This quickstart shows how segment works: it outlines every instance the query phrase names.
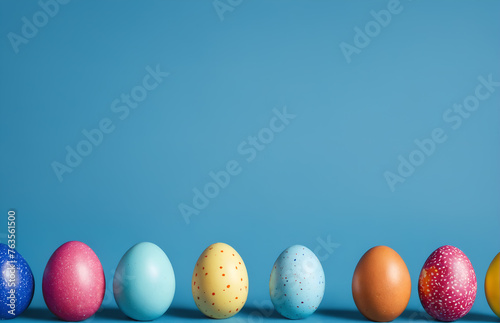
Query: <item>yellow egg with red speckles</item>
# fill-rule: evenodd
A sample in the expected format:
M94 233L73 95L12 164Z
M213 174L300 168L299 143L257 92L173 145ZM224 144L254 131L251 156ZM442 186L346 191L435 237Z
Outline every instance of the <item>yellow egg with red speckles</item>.
M199 310L208 317L219 319L231 317L241 311L247 299L248 291L248 276L246 267L240 255L230 246L224 243L215 243L206 248L199 258L195 266L192 278L192 292L194 300Z

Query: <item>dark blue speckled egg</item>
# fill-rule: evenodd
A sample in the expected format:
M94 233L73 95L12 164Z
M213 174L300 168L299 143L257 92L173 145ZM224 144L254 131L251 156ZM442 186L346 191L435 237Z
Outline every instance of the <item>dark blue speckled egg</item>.
M0 280L0 319L11 319L16 317L22 313L30 304L34 294L34 280L32 272L27 262L17 251L13 250L9 253L9 247L0 242L0 265L2 276Z

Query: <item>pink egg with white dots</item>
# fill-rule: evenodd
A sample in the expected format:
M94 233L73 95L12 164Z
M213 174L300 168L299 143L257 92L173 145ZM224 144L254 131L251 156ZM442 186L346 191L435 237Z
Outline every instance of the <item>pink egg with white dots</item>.
M420 300L423 307L427 313L437 320L449 322L459 319L469 312L476 298L477 286L476 276L472 264L465 254L460 249L447 245L439 248L432 253L426 261L421 271L419 279L418 290Z

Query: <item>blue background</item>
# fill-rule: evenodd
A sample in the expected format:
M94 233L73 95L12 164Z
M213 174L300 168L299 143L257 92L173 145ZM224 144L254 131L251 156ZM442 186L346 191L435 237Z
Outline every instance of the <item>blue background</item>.
M327 256L322 262L326 276L326 294L320 309L307 322L362 320L351 297L351 280L355 265L366 249L382 244L391 246L403 257L412 275L413 288L408 310L396 321L427 320L418 299L416 284L422 264L433 250L446 243L462 248L474 265L478 280L478 295L470 314L463 321L498 321L486 303L483 285L487 266L500 250L499 88L455 131L442 119L443 112L473 93L480 75L500 81L500 1L402 1L402 11L348 63L339 47L342 42L353 43L355 26L362 28L373 19L369 12L387 8L388 1L244 1L220 19L211 1L74 1L60 6L59 12L15 53L6 35L10 32L21 34L23 15L30 19L41 8L36 1L1 1L0 6L0 209L5 215L5 226L0 232L6 233L8 209L17 209L17 249L30 263L37 284L33 304L18 322L55 319L45 307L41 289L42 274L49 257L60 244L73 239L87 243L101 259L108 283L102 310L93 319L99 322L126 318L116 309L111 284L114 271L121 257L135 242L152 241L165 250L175 269L177 288L172 307L161 320L198 320L202 318L192 299L190 287L192 269L200 253L213 242L227 242L244 258L250 278L249 298L242 312L227 322L258 322L263 315L267 321L282 319L269 311L268 279L274 261L287 246L300 243ZM416 147L413 140L428 138L435 127L443 128L448 139L392 193L384 177L384 171L397 172L399 154L407 157ZM64 162L67 144L75 149L84 129L94 129L102 118L110 118L116 128L60 183L51 166L52 161ZM230 159L239 161L242 171L187 225L177 207L182 203L192 205L193 191L211 181L208 173L222 170ZM142 82L146 66L157 66L171 74L123 121L110 108L111 102ZM237 150L240 143L269 125L274 110L284 108L297 117L249 163ZM329 239L338 246L327 253L320 243Z

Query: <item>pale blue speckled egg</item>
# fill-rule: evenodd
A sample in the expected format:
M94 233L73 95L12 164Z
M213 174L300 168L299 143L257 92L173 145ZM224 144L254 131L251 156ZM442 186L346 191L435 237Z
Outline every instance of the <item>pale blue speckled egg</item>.
M299 319L307 317L315 312L323 299L325 287L325 275L321 263L313 252L306 247L299 245L294 245L282 252L274 264L271 273L269 285L271 300L276 310L283 316L290 319Z

